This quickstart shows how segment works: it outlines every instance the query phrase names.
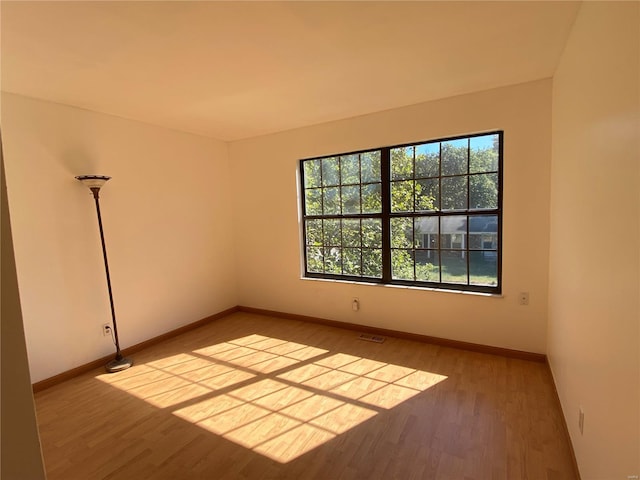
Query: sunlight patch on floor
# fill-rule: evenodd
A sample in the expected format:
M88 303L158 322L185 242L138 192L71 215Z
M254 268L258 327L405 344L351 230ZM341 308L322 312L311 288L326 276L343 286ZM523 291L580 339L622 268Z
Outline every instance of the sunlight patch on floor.
M382 412L395 407L444 380L446 376L316 347L255 334L138 365L116 375L100 375L96 377L158 408L168 408L173 414L214 434L282 463L286 463L345 433Z

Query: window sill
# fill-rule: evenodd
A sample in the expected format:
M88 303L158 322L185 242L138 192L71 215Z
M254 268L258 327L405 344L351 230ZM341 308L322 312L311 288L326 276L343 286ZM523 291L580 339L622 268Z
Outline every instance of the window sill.
M450 294L475 296L497 298L504 298L504 294L497 294L481 292L458 290L436 288L405 285L398 285L361 282L346 280L305 277L303 276L299 280L307 281L329 283L333 283L354 285L372 287L398 289L407 290L426 291Z

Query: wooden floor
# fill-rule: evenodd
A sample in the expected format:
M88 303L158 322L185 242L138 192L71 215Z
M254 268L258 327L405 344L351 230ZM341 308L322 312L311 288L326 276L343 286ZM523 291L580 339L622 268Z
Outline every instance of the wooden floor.
M357 333L332 327L242 313L237 313L135 354L135 367L113 375L96 370L36 394L36 405L48 480L147 479L187 480L192 479L380 479L513 480L576 479L548 371L544 364L390 338L381 344L360 340Z

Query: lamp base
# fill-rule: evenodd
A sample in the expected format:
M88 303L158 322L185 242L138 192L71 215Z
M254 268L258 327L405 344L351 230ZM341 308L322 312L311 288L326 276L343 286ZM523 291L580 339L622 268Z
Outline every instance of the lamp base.
M105 368L108 373L114 373L122 371L127 369L133 365L133 360L125 357L120 358L122 359L115 359L106 364Z

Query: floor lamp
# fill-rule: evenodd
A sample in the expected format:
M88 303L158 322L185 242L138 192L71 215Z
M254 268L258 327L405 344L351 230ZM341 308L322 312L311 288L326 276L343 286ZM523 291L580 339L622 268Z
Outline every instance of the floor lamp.
M120 349L117 326L112 291L106 248L104 237L99 201L99 192L101 188L111 177L100 175L83 175L74 177L90 189L93 195L95 202L103 254L110 303L112 318L114 337L116 349L116 355L114 359L107 363L105 367L107 372L112 373L118 372L127 369L133 365L133 361L123 356Z

